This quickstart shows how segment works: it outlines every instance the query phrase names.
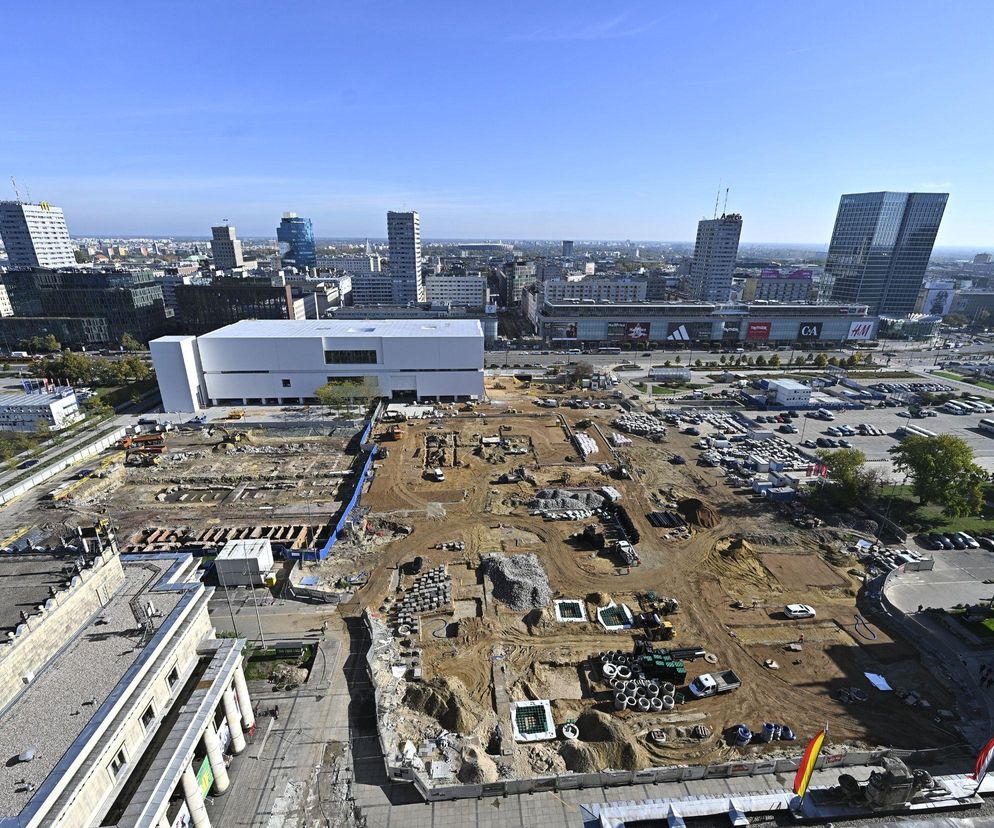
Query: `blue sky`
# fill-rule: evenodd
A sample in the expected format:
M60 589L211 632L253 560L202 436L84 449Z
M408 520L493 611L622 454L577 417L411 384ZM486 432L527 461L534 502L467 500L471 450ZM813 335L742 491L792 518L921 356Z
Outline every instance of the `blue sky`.
M6 177L13 174L35 200L46 199L65 207L72 233L208 234L210 225L228 217L242 235L271 235L284 209L313 217L318 236L384 236L386 209L419 209L425 237L545 238L689 240L700 217L712 214L717 188L731 187L728 209L744 213L744 242L828 242L840 193L868 190L940 190L952 193L938 244L994 247L992 179L994 59L994 4L987 2L821 2L517 2L189 2L9 2L3 4L5 74L0 149L3 198L12 194Z

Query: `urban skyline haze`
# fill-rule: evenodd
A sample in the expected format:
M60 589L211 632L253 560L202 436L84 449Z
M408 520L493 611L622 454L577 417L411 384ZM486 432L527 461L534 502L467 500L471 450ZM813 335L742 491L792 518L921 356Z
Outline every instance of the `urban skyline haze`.
M994 203L987 170L992 114L983 106L994 72L987 40L994 14L986 3L956 3L941 12L922 2L839 3L828 6L716 2L700 8L629 2L610 9L596 3L393 4L277 8L265 3L149 4L140 15L123 3L95 2L80 16L77 5L58 0L39 8L16 4L4 10L8 66L32 67L31 83L5 87L6 123L0 134L0 172L17 177L22 196L63 206L73 235L203 235L227 217L244 237L273 236L274 220L289 209L312 219L317 237L382 237L385 210L417 210L425 220L425 238L536 238L693 240L698 219L712 217L716 192L731 188L726 209L743 214L742 243L828 243L841 194L881 190L950 192L950 200L936 246L984 247L992 242L988 219Z

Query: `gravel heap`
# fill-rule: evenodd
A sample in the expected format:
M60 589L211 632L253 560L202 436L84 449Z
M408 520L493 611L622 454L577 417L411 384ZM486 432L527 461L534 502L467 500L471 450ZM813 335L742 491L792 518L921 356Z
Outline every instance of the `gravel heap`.
M498 553L492 553L482 557L481 562L482 571L492 580L494 597L516 610L524 610L547 607L553 597L547 574L535 554L529 553L508 556Z
M535 499L531 501L529 505L531 509L551 511L585 509L592 511L602 507L605 499L602 495L590 490L542 489L537 492Z

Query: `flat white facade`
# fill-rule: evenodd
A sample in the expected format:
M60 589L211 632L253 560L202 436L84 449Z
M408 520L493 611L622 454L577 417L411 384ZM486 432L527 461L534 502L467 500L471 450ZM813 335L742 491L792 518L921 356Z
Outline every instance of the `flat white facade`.
M72 389L64 389L54 393L21 393L0 395L0 431L18 431L31 432L37 430L41 422L51 430L58 430L81 420L82 416L75 393Z
M51 268L76 267L76 262L62 209L43 202L36 204L13 201L0 201L0 237L2 237L11 269L34 267Z
M13 308L5 285L0 285L0 317L6 317L13 316L14 314Z
M425 302L425 288L421 265L421 244L419 216L417 212L392 212L387 213L387 220L390 275L397 284L396 302Z
M469 275L430 275L425 277L427 301L434 302L441 302L481 308L488 304L489 296L487 279L481 272Z
M712 220L699 221L693 260L690 271L691 294L693 298L708 302L722 302L730 300L732 283L742 225L742 217L737 214L728 214Z
M318 267L325 267L355 275L375 273L381 272L381 256L375 253L355 256L327 257L318 258Z
M355 320L245 320L198 337L163 337L150 344L165 411L194 412L205 405L232 404L278 405L313 401L316 390L329 382L374 381L383 396L423 400L480 398L484 395L483 374L484 335L479 320L407 319Z

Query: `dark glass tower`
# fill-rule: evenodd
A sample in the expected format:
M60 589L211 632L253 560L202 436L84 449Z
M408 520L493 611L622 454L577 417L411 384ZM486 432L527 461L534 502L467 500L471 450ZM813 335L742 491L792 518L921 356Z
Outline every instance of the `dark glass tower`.
M277 229L277 239L279 247L281 260L287 264L293 264L299 267L317 267L315 244L311 220L307 218L298 217L295 213L284 213L280 224Z
M827 280L832 286L831 299L835 302L851 302L868 305L871 313L901 315L913 313L948 197L946 193L911 193L875 192L842 195L832 236L825 269Z

